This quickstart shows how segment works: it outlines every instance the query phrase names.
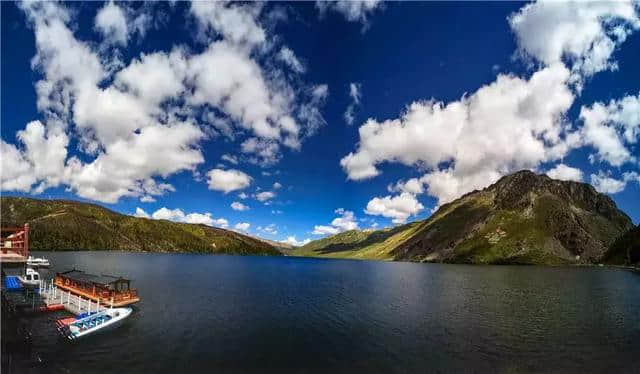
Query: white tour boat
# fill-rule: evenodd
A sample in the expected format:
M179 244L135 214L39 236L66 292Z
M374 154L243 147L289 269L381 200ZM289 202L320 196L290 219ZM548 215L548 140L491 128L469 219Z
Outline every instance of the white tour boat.
M34 288L39 287L40 283L40 276L38 272L31 268L27 268L26 270L26 274L18 276L18 278L23 285L25 287L30 288Z
M45 258L41 258L30 256L29 256L27 260L27 266L38 267L49 267L50 265L49 260Z
M99 312L78 320L68 325L67 336L70 340L77 339L118 325L131 315L133 309L128 307L121 308L112 308Z

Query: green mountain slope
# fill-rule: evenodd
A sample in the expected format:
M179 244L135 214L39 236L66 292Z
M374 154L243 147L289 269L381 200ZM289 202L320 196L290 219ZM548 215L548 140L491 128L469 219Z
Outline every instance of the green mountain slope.
M231 231L207 226L133 217L117 213L97 205L68 200L43 200L28 198L8 197L1 197L1 226L17 226L28 222L30 226L30 246L32 250L117 250L163 252L184 252L264 255L280 255L281 253L269 243Z
M640 225L633 228L617 239L611 246L604 261L610 264L621 265L629 265L636 266L640 265Z
M300 248L297 253L301 255L312 256L400 260L461 263L495 263L544 264L593 263L601 260L614 240L632 227L631 221L608 196L599 193L589 184L553 180L544 175L537 175L529 171L522 171L505 177L481 191L475 191L439 208L429 219L390 229L371 232L349 232L312 242Z

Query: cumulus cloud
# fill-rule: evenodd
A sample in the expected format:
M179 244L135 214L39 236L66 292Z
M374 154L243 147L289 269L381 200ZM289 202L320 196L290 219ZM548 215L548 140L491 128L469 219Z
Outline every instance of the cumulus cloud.
M137 206L136 211L134 214L135 217L144 218L150 218L150 215L144 210L138 207Z
M598 174L591 174L591 183L595 188L598 192L610 194L614 194L623 191L626 186L626 180L619 180L612 177L609 174L599 170Z
M274 53L271 47L279 43L277 39L271 40L259 21L262 6L254 4L241 4L194 2L189 10L200 27L206 45L201 53L193 53L182 47L140 55L124 64L118 54L103 53L106 45L85 42L76 38L72 29L76 12L67 10L66 5L52 2L19 3L34 30L37 52L32 65L41 78L36 84L37 108L43 115L41 140L59 155L63 154L61 168L57 158L43 162L31 158L27 144L22 148L2 140L3 158L14 161L2 178L3 189L24 191L41 190L62 184L67 186L79 196L113 204L123 197L152 198L153 194L145 190L145 185L185 170L198 174L196 168L204 162L200 143L222 133L234 140L236 136L250 136L241 147L256 163L279 161L280 146L298 150L305 137L311 136L324 121L318 109L324 103L316 97L317 86L304 84L300 79L290 79L280 70L284 63L271 62ZM105 43L115 42L124 46L133 32L143 33L151 18L145 13L135 14L127 5L110 2L100 9L96 17L96 29L105 35ZM70 133L75 136L81 156L66 158ZM38 130L34 124L25 134Z
M560 163L545 173L551 178L559 180L568 181L582 182L583 178L583 172L579 169L568 166L562 163Z
M252 178L242 171L231 169L227 170L219 169L212 169L207 173L209 189L214 190L222 191L225 193L246 188L251 184Z
M317 235L333 235L338 233L341 231L337 228L332 226L320 225L315 225L314 230L313 229L312 234Z
M129 34L126 15L124 10L112 1L110 1L103 6L98 12L95 19L95 28L107 39L125 46L129 38Z
M381 0L352 0L348 1L316 1L316 6L322 16L328 10L337 12L343 15L349 22L359 22L363 23L365 30L368 25L368 18L373 14L375 10L383 5Z
M569 77L569 71L561 64L536 72L527 80L511 75L500 74L496 81L461 99L447 104L433 100L413 102L400 118L381 122L371 119L359 128L360 140L356 151L348 154L339 162L351 180L361 180L380 175L377 165L386 162L398 162L408 166L414 166L432 170L419 179L430 184L427 193L439 199L440 205L474 189L482 188L497 180L500 176L516 170L535 168L539 163L560 158L573 146L575 135L562 136L570 126L563 121L563 115L573 102L574 96L566 84ZM411 181L409 186L414 194L421 189L419 181ZM441 164L451 166L440 169Z
M390 184L386 189L390 192L405 192L413 194L420 194L424 192L424 183L426 182L419 178L412 178L406 181L400 180L394 184Z
M389 218L391 218L393 223L404 223L409 216L417 214L425 208L416 198L414 194L404 192L396 196L386 196L382 198L376 197L369 201L365 210L365 214L383 216Z
M274 198L276 195L274 192L270 191L264 191L256 194L255 197L258 201L263 202L265 202L269 200Z
M278 183L280 182L276 182L274 183L272 188L275 190L282 188L282 184Z
M599 71L617 68L611 54L630 33L639 28L638 16L631 1L611 2L553 2L543 1L528 4L508 18L516 37L520 53L540 63L539 69L526 79L510 74L499 74L495 81L456 101L445 103L433 99L413 102L398 119L382 121L371 119L360 127L358 148L343 158L340 163L351 180L362 180L380 175L380 165L391 161L427 171L422 177L390 186L389 190L415 195L422 190L438 199L438 206L475 189L484 188L504 175L520 169L536 169L543 163L560 160L572 149L590 144L598 151L597 157L616 166L634 159L621 141L622 137L637 139L637 125L633 125L636 99L628 97L608 105L585 107L581 112L583 128L576 128L566 122L566 115L586 78ZM615 120L615 113L625 111L624 120Z
M308 243L312 240L308 238L301 241L298 241L295 236L288 236L285 240L279 241L282 243L287 244L298 247L301 246L308 244Z
M582 106L580 113L580 118L584 124L581 130L585 144L590 145L597 151L596 158L613 166L620 166L628 162L637 161L625 144L634 145L640 137L640 95L638 96L626 96L618 100L611 100L608 104L597 102L589 106Z
M244 222L240 222L242 223L238 223L234 226L235 230L242 232L246 232L248 231L250 227L250 223Z
M361 93L361 83L350 83L349 88L349 94L351 101L346 110L344 114L345 121L350 125L352 125L355 119L355 114L354 114L356 107L360 105Z
M211 213L207 212L203 213L193 212L194 213L185 214L183 210L179 209L170 209L163 207L150 214L137 206L134 216L144 218L150 218L158 220L168 220L176 222L196 224L202 224L210 226L214 226L224 228L228 228L228 221L223 218L213 218Z
M66 134L58 128L53 127L48 129L39 121L33 121L28 123L25 129L18 131L17 138L24 147L22 151L13 145L2 141L0 151L2 166L1 180L2 184L2 190L14 190L38 193L49 187L56 187L64 180L65 162L69 140ZM41 182L33 191L32 187L37 181Z
M517 38L520 50L525 56L529 56L549 66L566 61L570 64L572 71L579 76L589 76L603 70L611 70L617 67L616 63L610 60L611 55L633 30L640 28L640 22L633 0L607 2L577 1L538 1L525 6L508 19Z
M249 207L246 205L239 202L232 202L231 205L230 205L233 210L240 211L244 211L249 210Z
M338 208L333 212L340 215L331 221L330 225L316 225L313 230L311 234L318 235L322 235L329 234L331 235L346 231L358 229L359 227L358 223L353 211L346 210L342 208Z

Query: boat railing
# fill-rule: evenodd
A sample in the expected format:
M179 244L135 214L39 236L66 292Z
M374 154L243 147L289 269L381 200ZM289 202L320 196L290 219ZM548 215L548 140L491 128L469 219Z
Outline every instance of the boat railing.
M9 251L25 257L29 257L29 225L25 224L23 227L4 227L0 228L1 235L0 244L0 250L5 254Z

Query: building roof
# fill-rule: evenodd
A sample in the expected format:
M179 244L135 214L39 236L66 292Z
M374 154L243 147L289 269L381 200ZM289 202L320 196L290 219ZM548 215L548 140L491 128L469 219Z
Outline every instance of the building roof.
M78 281L87 283L91 283L103 285L107 285L119 282L129 282L129 280L124 278L108 275L97 275L86 273L82 271L74 269L59 274L65 277Z

